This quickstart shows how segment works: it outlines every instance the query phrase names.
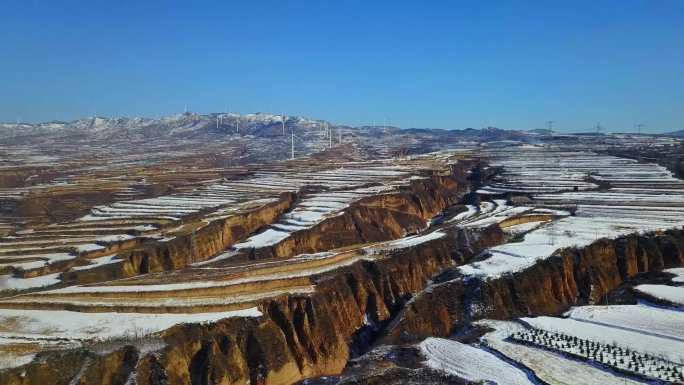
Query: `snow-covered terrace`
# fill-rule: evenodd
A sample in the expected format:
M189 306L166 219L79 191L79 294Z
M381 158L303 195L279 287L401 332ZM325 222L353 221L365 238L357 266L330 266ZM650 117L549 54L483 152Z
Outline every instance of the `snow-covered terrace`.
M485 277L495 277L527 268L539 260L550 256L559 249L572 246L583 247L601 238L613 238L636 232L647 232L684 226L684 182L674 178L670 172L658 165L587 152L522 146L513 149L495 150L488 154L494 164L504 168L493 187L485 186L479 191L485 195L490 193L523 192L531 195L535 204L564 208L571 206L576 208L575 214L539 226L525 234L522 241L490 248L488 257L460 268L464 274ZM608 183L608 188L601 190L586 181L588 177ZM594 189L590 191L574 191L574 186L578 186L577 190ZM615 182L621 186L614 190Z

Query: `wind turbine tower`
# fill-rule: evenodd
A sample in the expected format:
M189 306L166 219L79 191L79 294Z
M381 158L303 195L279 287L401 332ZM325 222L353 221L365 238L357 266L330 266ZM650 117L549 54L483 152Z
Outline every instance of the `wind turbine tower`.
M282 132L283 137L285 134L285 116L283 113L281 116Z
M291 133L291 159L294 160L295 158L294 140L295 139L294 132L294 128L292 128Z
M598 122L595 127L596 131L597 136L603 128L600 123L601 122Z

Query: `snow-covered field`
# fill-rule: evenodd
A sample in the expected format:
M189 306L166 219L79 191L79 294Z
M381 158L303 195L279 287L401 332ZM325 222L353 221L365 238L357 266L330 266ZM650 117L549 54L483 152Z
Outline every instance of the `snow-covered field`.
M254 172L240 171L237 179L212 179L182 186L170 194L147 198L133 188L115 190L117 200L93 207L88 214L76 219L36 226L28 225L20 231L0 236L0 290L15 290L20 292L0 299L0 342L0 353L13 349L13 358L6 363L16 366L26 362L47 345L54 346L65 341L86 342L134 337L160 331L180 322L210 322L229 317L251 317L261 315L256 309L236 310L276 296L292 295L307 296L314 292L315 286L309 277L344 267L359 261L386 257L382 251L414 246L445 235L439 232L433 232L380 245L374 252L360 249L353 252L325 252L297 255L283 260L255 261L230 261L239 249L273 245L296 231L308 229L326 219L335 216L357 200L398 190L425 177L435 164L443 168L451 152L396 160L338 163L336 167L314 165L306 160L301 167L277 164L256 168ZM115 277L128 251L159 244L192 233L214 221L276 202L283 192L298 192L294 207L272 224L208 261L193 264L182 270L154 273L105 282L65 285L73 279L99 277L111 264ZM37 342L40 346L31 350L21 348ZM138 179L134 183L147 184L145 180Z
M662 166L587 152L565 151L559 149L527 147L522 146L511 150L497 150L490 153L493 165L505 168L502 175L489 187L481 189L488 194L510 192L527 192L533 196L533 205L551 206L563 209L574 208L575 214L539 226L525 234L522 241L494 247L489 250L490 258L461 267L463 274L486 277L495 277L527 268L539 260L551 256L556 250L567 247L580 247L588 245L601 238L614 238L631 233L655 231L684 226L684 182L677 179ZM477 216L472 215L464 223L490 223L497 215L478 221ZM600 191L582 191L598 188L597 183L608 183L608 188ZM511 209L500 211L504 214ZM624 190L628 185L631 190ZM667 186L665 190L658 187Z
M661 166L587 152L521 146L513 149L491 150L490 156L494 166L503 166L503 172L494 182L478 191L485 198L498 194L524 194L531 199L525 206L572 211L573 215L557 215L551 220L512 225L504 231L511 235L520 236L523 240L490 248L483 258L458 268L462 274L490 279L527 268L563 248L586 246L602 238L614 238L636 232L642 233L684 226L684 184ZM678 381L684 360L684 313L679 309L669 309L645 304L634 305L577 307L570 310L564 317L530 317L521 319L530 329L516 322L481 321L495 330L480 339L483 344L528 367L542 380L551 384L603 384L644 383L642 379L617 373L618 369L654 378ZM635 290L678 304L684 304L684 287L646 284L637 286ZM484 203L479 207L472 206L454 221L463 224L492 221L492 203ZM684 282L682 268L668 271L675 275L674 284ZM514 333L524 344L510 340ZM588 362L571 358L567 354L585 358ZM501 202L494 199L493 206L503 206Z
M678 283L684 283L684 268L673 268L671 269L667 269L663 271L676 275L677 276L672 279L673 282Z
M52 340L56 339L85 340L91 339L95 336L100 339L132 337L146 335L167 329L175 324L184 323L195 323L214 322L221 319L233 317L258 317L262 314L255 308L242 310L213 313L169 314L111 313L86 313L56 310L27 310L3 309L0 315L0 325L12 323L16 326L10 331L0 331L0 337L7 338L30 340Z
M482 381L489 384L508 385L529 385L534 384L524 371L506 362L494 354L483 349L446 339L429 337L419 344L421 351L427 358L426 364L433 369L445 371L470 381Z
M508 338L511 334L525 330L523 326L517 322L485 320L477 323L495 330L483 336L482 341L485 345L504 355L514 361L520 363L534 372L537 377L551 385L569 385L573 384L596 385L631 385L644 384L644 381L636 381L579 360L570 359L558 353L512 342Z
M494 330L485 334L480 340L483 345L530 369L537 377L549 384L626 384L649 383L655 378L679 383L684 381L684 313L676 309L668 309L647 305L614 305L610 306L586 306L573 308L564 315L568 318L552 317L529 317L520 319L523 322L483 320L476 323ZM638 372L643 377L635 377Z
M45 287L57 284L61 282L59 278L60 273L53 273L51 274L28 278L23 278L15 277L9 274L5 275L0 275L0 289L5 290L22 290Z
M267 229L235 245L235 249L264 247L278 243L295 231L308 229L328 217L336 215L354 201L369 196L391 191L397 186L404 185L415 179L417 170L409 166L381 161L373 162L341 163L338 168L317 170L304 168L296 170L276 167L256 172L246 179L220 180L183 192L152 198L126 200L94 207L88 214L78 220L28 230L0 238L0 267L10 272L14 269L35 270L48 266L56 262L79 258L97 258L93 261L78 261L73 269L78 271L116 262L117 244L145 238L164 242L174 238L173 232L182 228L183 224L178 222L191 215L201 215L206 223L227 217L244 207L254 207L272 202L282 192L299 190L315 184L322 192L305 194L292 210ZM59 282L57 275L25 279L11 274L0 277L0 289L27 289L50 285Z
M669 286L663 285L643 284L635 287L636 290L656 298L664 300L675 304L684 305L684 286Z
M531 328L513 333L510 337L511 341L541 349L546 349L554 352L590 362L607 370L616 370L628 373L633 376L671 382L684 382L684 366L665 357L642 352L616 343L607 343L581 337L575 335L535 328Z
M573 308L560 317L529 317L521 319L522 323L484 320L477 323L495 330L482 337L481 342L511 359L528 367L542 380L551 384L615 384L649 382L634 376L638 374L643 378L658 379L684 384L684 312L679 308L666 308L646 303L634 305L582 306ZM673 288L665 285L640 285L656 288ZM631 373L627 378L625 372Z
M369 254L374 254L383 251L388 251L412 247L446 236L445 232L438 231L434 231L423 235L409 236L396 240L382 243L364 248Z
M684 363L684 340L675 339L669 336L645 333L637 329L622 328L616 325L585 322L571 318L545 317L528 317L521 320L535 328L548 331L572 336L605 344L615 344L622 347L636 349L640 352L656 356L661 356L678 363Z
M235 245L235 249L265 247L274 245L288 237L292 232L309 229L327 218L338 214L353 202L362 198L391 191L393 189L384 187L367 187L336 192L317 193L305 197L292 211L287 213L277 222L264 231L251 237L244 242Z
M575 320L588 323L608 326L676 340L684 342L684 312L677 310L663 308L640 304L635 305L593 306L586 306L576 307L567 312L566 316Z

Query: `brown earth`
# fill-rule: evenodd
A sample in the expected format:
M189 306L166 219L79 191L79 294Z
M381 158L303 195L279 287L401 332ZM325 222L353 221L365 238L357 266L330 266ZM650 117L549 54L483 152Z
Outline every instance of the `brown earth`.
M142 354L134 373L138 384L243 384L248 381L253 384L290 384L302 379L340 373L354 353L354 346L368 330L380 330L395 316L398 320L389 324L385 342L414 341L428 335L446 336L464 322L481 318L506 319L529 315L558 314L572 305L595 302L626 279L640 272L682 265L684 261L684 230L674 230L659 234L626 236L615 240L601 240L583 249L568 249L521 272L489 281L457 279L432 285L430 290L421 292L430 278L447 268L463 263L483 248L503 241L503 235L496 225L476 234L456 229L447 236L412 247L393 251L387 258L374 261L361 261L333 272L312 277L318 288L312 296L284 296L261 303L262 317L226 319L210 325L179 325L163 333L166 347L154 353ZM73 355L53 354L41 361L3 372L0 378L6 384L37 384L20 375L24 370L39 371L34 378L44 378L44 372L65 365L73 366ZM129 351L120 350L105 356L89 356L88 368L96 367L110 378L115 378L135 354ZM103 382L82 376L80 384L97 384ZM68 383L54 380L54 384Z
M570 248L562 250L555 255L522 271L490 280L470 279L466 281L457 279L434 285L429 292L423 292L406 308L401 318L388 333L387 342L416 341L428 336L448 336L460 326L473 320L485 318L496 319L508 319L527 316L558 315L572 306L600 302L603 296L637 274L684 265L684 230L678 229L657 234L624 236L614 240L602 239L582 249Z
M65 282L81 284L111 280L154 272L177 270L185 267L192 263L204 261L221 252L260 228L272 222L289 209L296 200L297 196L293 193L283 193L276 202L267 204L255 209L236 214L222 220L217 220L198 230L194 233L177 236L172 240L165 242L156 242L151 246L144 247L118 255L124 262L120 264L97 267L91 269L64 273L63 278Z
M159 351L141 356L134 373L138 385L157 384L243 384L248 381L254 384L290 384L302 379L341 372L351 355L351 347L362 330L387 323L410 298L422 289L431 277L447 267L463 261L481 248L503 241L503 235L496 226L481 233L467 233L461 229L446 237L434 240L409 248L394 251L390 257L374 261L361 261L339 270L313 277L318 289L310 296L283 296L263 303L259 306L264 315L259 318L230 318L209 325L189 324L177 326L165 331L163 337L168 346ZM0 373L0 382L4 384L38 384L20 375L29 368L42 374L31 378L42 378L44 371L64 365L83 367L84 363L75 364L71 355L65 360L64 355L52 354L45 357L40 363L36 362ZM88 368L97 367L99 372L108 373L108 378L114 378L129 361L123 358L133 354L120 350L103 356L89 356ZM68 384L68 379L56 379L51 382L39 382L43 384ZM79 383L88 384L103 383L84 376Z
M9 385L56 384L123 384L133 377L138 385L185 384L200 385L228 384L288 385L306 378L339 374L351 357L363 352L383 333L383 342L412 342L429 335L446 336L467 322L481 318L506 319L529 315L558 314L572 305L596 302L606 293L639 272L659 270L684 264L684 229L657 234L628 236L613 240L601 240L583 249L568 249L523 271L486 281L476 279L462 280L449 269L470 260L482 250L506 239L497 225L481 230L446 228L447 236L410 247L393 250L376 260L363 260L330 272L309 277L317 290L311 295L284 295L258 303L263 316L256 318L228 318L215 323L178 325L162 333L166 346L151 353L127 346L102 356L82 351L44 353L30 364L0 372L0 383ZM396 238L425 227L425 221L462 198L465 191L453 177L437 176L411 184L407 191L359 201L342 214L275 246L268 256L285 257L295 253L320 251L352 244ZM197 231L192 242L189 235L155 248L140 249L129 254L122 274L137 274L182 268L190 263L205 260L287 210L297 198L293 195L285 195L271 209L239 222L226 220ZM424 290L432 278L438 282ZM75 277L80 283L89 278Z

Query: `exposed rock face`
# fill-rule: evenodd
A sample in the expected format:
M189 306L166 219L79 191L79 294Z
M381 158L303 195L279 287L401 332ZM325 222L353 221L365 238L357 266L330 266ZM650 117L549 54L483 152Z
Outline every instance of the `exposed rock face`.
M459 182L453 174L449 176L436 176L426 179L412 181L403 191L364 198L354 203L341 214L327 219L309 229L299 231L273 246L256 250L250 258L282 257L328 250L349 245L390 240L412 234L424 229L427 221L448 207L460 201L468 190L468 184Z
M360 353L385 329L387 341L413 341L427 335L446 336L461 324L479 318L509 318L527 315L557 314L572 305L593 302L636 273L684 265L684 229L661 234L623 237L616 240L602 240L580 250L568 249L523 271L492 280L461 279L448 269L466 262L485 248L501 243L505 237L498 225L481 230L450 229L446 236L392 251L384 258L359 261L339 269L310 277L317 290L309 295L285 295L260 302L258 306L263 316L256 318L228 318L215 323L178 325L164 332L165 346L151 353L127 347L102 355L79 351L46 354L28 365L0 372L0 383L29 385L36 384L130 384L134 378L136 385L227 385L248 383L258 385L288 385L307 378L341 373L350 358ZM416 181L406 191L358 201L340 215L299 233L267 252L274 256L317 251L346 245L394 238L424 228L428 219L462 198L465 190L453 176L447 175ZM176 269L206 259L268 223L292 206L297 197L292 194L285 194L267 210L246 212L243 218L228 219L205 227L194 235L195 243L189 236L178 238L163 246L135 251L127 255L121 276ZM84 275L71 277L83 283L91 279ZM432 278L439 282L423 290Z
M572 306L598 302L607 293L638 273L661 270L666 268L684 265L684 230L672 230L660 234L640 235L631 235L612 240L600 240L582 249L564 249L557 255L544 260L525 270L490 280L471 279L467 280L457 278L434 286L417 296L405 310L401 318L389 332L388 340L399 341L412 341L428 336L447 336L463 323L480 318L506 319L534 315L557 315Z
M496 226L475 234L461 230L416 246L394 251L392 257L375 261L360 261L341 270L313 277L318 289L312 296L283 296L261 304L262 317L228 319L209 325L179 325L163 333L167 346L154 353L144 354L137 362L134 375L138 384L290 384L305 378L340 373L353 353L355 341L382 327L395 316L397 320L388 326L388 339L408 341L427 335L449 335L459 323L484 317L502 319L528 315L557 314L572 305L593 302L634 274L684 264L684 230L676 230L657 235L623 237L616 240L602 240L581 250L568 249L524 271L489 281L455 279L433 285L430 289L414 297L431 278L446 268L462 263L483 248L503 241L503 235ZM88 355L77 360L70 355L57 355L2 374L3 384L31 384L52 368L67 365L85 368L79 377L82 384L98 384L105 380L91 378L87 373L105 373L111 384L116 384L123 369L138 352L124 349L104 356ZM19 377L22 370L37 372L36 376ZM68 384L66 380L42 383Z
M239 213L223 220L215 221L200 229L196 233L177 237L166 242L155 242L153 246L143 247L133 251L118 255L125 261L121 264L104 266L86 270L65 273L63 279L68 282L83 283L96 282L154 272L174 270L185 267L192 263L206 260L236 243L258 229L272 222L290 208L297 198L295 193L283 193L277 201L243 213Z
M80 351L72 351L53 353L42 353L28 365L10 369L0 372L0 382L4 385L10 385L69 384L71 380L78 377L85 363L91 363L94 355L88 352L82 350Z
M374 261L360 261L340 270L313 277L318 289L310 296L284 296L267 301L260 306L264 317L226 319L210 325L189 324L174 327L163 333L167 346L159 351L141 356L135 369L137 385L158 384L245 384L290 384L305 378L340 373L352 353L350 346L368 330L376 329L391 319L413 295L421 290L432 276L449 266L459 263L490 243L503 241L503 234L495 227L483 234L468 233L464 230L408 248L393 251L392 257ZM85 373L96 370L114 378L129 361L124 351L119 351L103 356L88 356L88 362L65 361L57 356L52 356L49 363L37 368L35 362L27 365L35 370L45 367L87 366ZM0 374L0 380L17 379L24 366ZM102 382L82 374L81 383L98 384ZM56 381L44 383L68 384L68 381ZM29 381L8 383L37 384Z
M424 287L429 278L447 266L452 265L471 252L470 248L480 248L474 241L468 249L458 246L464 235L459 234L427 242L418 246L397 251L393 257L374 262L368 261L357 262L341 271L333 272L316 277L317 292L310 297L286 296L262 304L264 317L257 321L252 319L226 320L210 326L194 325L178 326L166 332L165 338L169 344L154 360L167 376L169 384L242 384L249 380L254 384L290 384L305 378L340 373L352 353L350 347L364 330L378 327L392 318L408 299ZM154 365L144 363L153 358L145 357L137 368L138 384L158 384L148 378L155 376L150 370ZM474 240L481 239L475 236L469 237Z

